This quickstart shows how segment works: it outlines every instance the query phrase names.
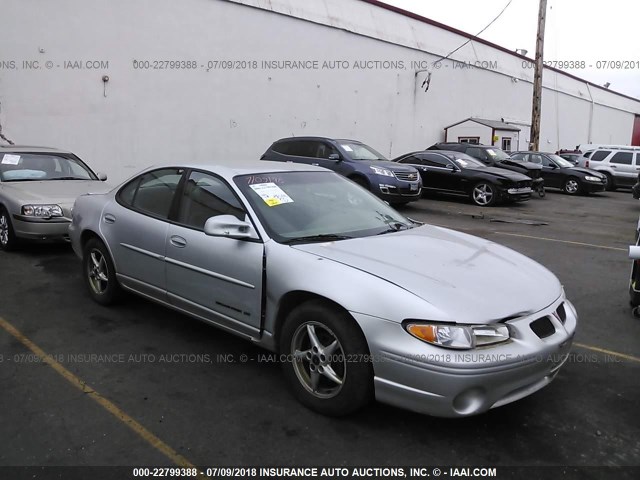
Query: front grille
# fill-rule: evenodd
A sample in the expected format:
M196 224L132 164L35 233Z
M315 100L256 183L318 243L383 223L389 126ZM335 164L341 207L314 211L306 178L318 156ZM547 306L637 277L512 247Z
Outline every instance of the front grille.
M545 316L534 321L530 325L531 330L541 339L551 336L555 333L555 329L552 323L549 318Z
M531 182L529 181L518 181L520 182L516 182L516 188L522 188L531 187Z
M393 173L398 180L407 181L417 181L418 179L418 173L416 172L394 171Z

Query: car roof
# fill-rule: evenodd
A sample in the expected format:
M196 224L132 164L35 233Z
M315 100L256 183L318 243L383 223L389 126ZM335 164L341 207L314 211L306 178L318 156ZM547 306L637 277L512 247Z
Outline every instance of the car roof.
M166 163L156 164L143 170L144 172L161 168L176 167L203 170L207 170L229 179L241 175L257 175L271 173L294 172L330 172L332 171L321 167L290 162L260 161L251 160L251 161L228 162L222 163Z
M312 136L303 136L301 137L287 137L279 139L275 143L283 141L317 141L326 140L336 142L347 142L361 144L363 143L357 140L347 139L340 139L328 137Z
M71 154L72 152L56 148L50 147L39 146L19 145L0 145L0 153L60 153Z

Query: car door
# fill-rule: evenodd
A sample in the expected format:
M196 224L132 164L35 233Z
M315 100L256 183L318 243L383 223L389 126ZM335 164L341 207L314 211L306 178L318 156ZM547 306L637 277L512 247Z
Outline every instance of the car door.
M309 142L314 145L311 149L314 154L314 158L311 162L311 165L320 166L329 169L346 176L353 171L348 160L346 161L336 148L327 141L318 141L314 142Z
M102 212L101 231L112 254L119 280L125 286L157 299L166 300L165 255L166 238L169 226L168 221L178 187L184 170L180 168L163 168L144 173L123 186L112 201L106 205Z
M614 173L616 184L620 185L631 186L636 183L638 171L636 170L636 166L633 161L634 152L624 151L617 151L609 158L609 164Z
M445 192L458 193L463 192L460 180L458 168L454 166L453 162L444 155L437 153L426 153L417 155L422 161L422 168L427 169L430 188Z
M204 224L208 218L219 215L232 215L243 221L247 215L244 208L232 189L223 179L208 172L194 170L187 172L185 181L181 189L174 224L170 225L166 239L166 269L168 298L171 303L195 315L224 327L254 336L261 327L262 309L263 243L259 238L238 240L232 238L208 236L204 232Z
M546 187L562 188L563 185L566 178L566 173L552 160L548 156L541 154L530 154L530 158L534 158L533 163L540 163L542 166L541 174L545 182ZM536 161L539 157L540 162Z

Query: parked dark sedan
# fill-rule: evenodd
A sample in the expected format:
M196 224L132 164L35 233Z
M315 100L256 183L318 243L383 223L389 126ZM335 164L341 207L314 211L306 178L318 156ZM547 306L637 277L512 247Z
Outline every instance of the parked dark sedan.
M417 168L422 177L424 190L430 190L442 193L468 196L474 203L480 206L492 206L501 200L512 201L520 201L529 199L532 191L531 185L533 181L528 176L501 168L491 167L461 152L451 151L422 151L406 154L395 159L394 162L411 165Z
M545 182L546 187L557 188L561 189L566 193L571 195L584 194L605 191L606 177L600 173L590 169L579 167L557 155L543 152L513 152L512 159L517 161L530 162L538 164L542 166L542 176Z
M391 162L374 149L358 141L342 139L333 139L322 137L295 137L281 139L273 143L266 152L262 155L261 160L291 162L324 167L343 175L392 205L403 205L420 199L422 185L420 177L416 169L408 165L404 166Z
M538 192L540 196L544 196L544 181L541 177L541 165L524 162L514 162L507 153L497 147L479 144L447 142L433 144L428 150L445 150L462 152L481 161L486 165L514 171L529 176L532 180L532 189Z

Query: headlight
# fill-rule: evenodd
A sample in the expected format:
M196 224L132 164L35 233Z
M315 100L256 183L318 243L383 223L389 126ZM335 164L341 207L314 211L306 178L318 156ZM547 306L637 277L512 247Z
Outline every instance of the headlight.
M585 176L585 180L595 182L599 182L603 180L599 177L591 176Z
M421 340L431 344L447 348L456 349L471 349L476 347L494 344L503 342L509 340L509 331L507 326L502 324L496 325L457 325L414 323L410 323L405 326L408 333Z
M57 217L62 217L63 215L62 208L58 205L23 205L22 208L22 214L26 216L46 218Z
M370 166L370 167L374 172L375 174L385 176L394 177L394 176L393 172L387 169L379 167L374 166Z

